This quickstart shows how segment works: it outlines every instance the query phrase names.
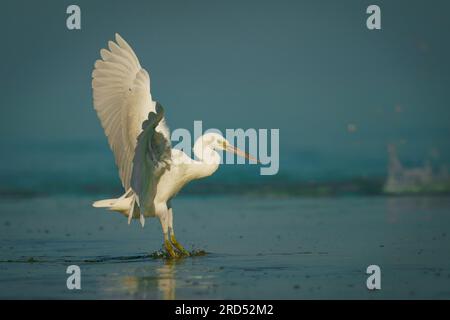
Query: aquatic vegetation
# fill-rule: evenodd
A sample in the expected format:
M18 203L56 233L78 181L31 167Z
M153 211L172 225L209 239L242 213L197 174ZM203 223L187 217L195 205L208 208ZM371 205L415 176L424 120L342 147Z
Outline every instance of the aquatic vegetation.
M154 259L173 259L170 255L166 250L160 249L160 250L150 253L150 257ZM209 254L204 250L200 249L192 249L190 252L188 249L189 256L183 255L178 256L177 258L199 257Z
M15 259L0 260L0 263L30 263L43 262L33 257L21 257L23 258Z

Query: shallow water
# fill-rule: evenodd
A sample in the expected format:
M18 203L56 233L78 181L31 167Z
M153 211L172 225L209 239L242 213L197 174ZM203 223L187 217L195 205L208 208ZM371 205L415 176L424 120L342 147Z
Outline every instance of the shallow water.
M450 299L450 197L364 197L294 198L278 199L233 196L181 197L174 201L174 213L177 238L189 249L203 249L209 253L204 256L184 258L174 261L153 258L149 255L160 249L162 241L159 222L153 219L147 220L143 229L136 220L129 226L123 216L99 209L92 208L90 203L98 197L57 195L49 197L17 198L2 198L0 205L0 298L127 299L194 299L198 298L223 299L272 299L323 298L330 299L425 298ZM372 264L380 265L382 274L382 289L374 292L366 288L366 267ZM66 267L73 264L81 266L81 290L67 290L66 285Z

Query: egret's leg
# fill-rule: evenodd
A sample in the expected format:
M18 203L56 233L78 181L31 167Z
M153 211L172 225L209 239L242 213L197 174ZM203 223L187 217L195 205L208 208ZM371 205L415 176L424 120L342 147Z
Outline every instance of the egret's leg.
M190 255L188 251L177 241L174 233L173 222L173 215L172 208L169 208L168 211L168 227L170 235L170 239L172 243L175 247L178 250L184 255L188 256Z
M175 252L169 239L168 226L168 214L163 214L165 215L160 216L160 220L163 232L164 238L164 246L168 253L172 258L176 258L177 256L176 252Z

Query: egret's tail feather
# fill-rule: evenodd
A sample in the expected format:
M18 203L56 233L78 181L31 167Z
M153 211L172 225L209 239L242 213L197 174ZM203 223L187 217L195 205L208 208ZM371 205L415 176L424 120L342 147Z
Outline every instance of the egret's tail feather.
M110 199L100 200L93 203L93 207L100 208L106 208L110 210L115 211L127 216L130 210L132 202L133 197L129 197L127 198L122 196L122 197L114 199Z
M96 201L93 203L93 207L100 208L109 208L114 206L118 199L105 199L107 200L102 200Z
M119 198L100 200L93 203L93 207L100 208L106 208L112 211L115 211L120 213L127 217L128 217L128 223L130 224L132 218L139 218L142 226L144 226L145 220L144 216L140 212L136 206L136 196L133 194L128 192Z

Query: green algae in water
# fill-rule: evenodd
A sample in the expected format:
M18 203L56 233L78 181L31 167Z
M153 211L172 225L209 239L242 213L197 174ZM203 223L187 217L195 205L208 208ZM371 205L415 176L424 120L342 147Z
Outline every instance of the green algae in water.
M180 255L174 259L184 258L195 257L199 257L204 256L208 254L205 250L199 249L194 249L190 251L189 252L189 256ZM149 256L154 259L173 259L166 250L159 250L149 254Z
M27 262L30 263L38 262L38 260L34 259L36 258L31 257L27 259Z
M196 250L192 250L190 253L191 256L194 257L204 256L208 254L205 250L199 249L194 249Z
M4 260L0 260L0 263L32 263L41 262L33 257L29 257L29 258L18 259L16 260L10 259Z

